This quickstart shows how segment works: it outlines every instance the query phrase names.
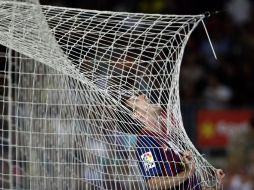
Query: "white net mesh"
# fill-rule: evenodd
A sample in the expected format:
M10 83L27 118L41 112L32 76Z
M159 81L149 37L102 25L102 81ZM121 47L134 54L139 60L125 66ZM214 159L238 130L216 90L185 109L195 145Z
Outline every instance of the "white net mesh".
M149 187L164 185L166 189L168 179L164 179L157 184L147 183L151 178L167 176L175 176L181 172L187 175L188 171L182 165L182 151L192 151L196 170L193 176L173 183L172 188L197 189L201 186L217 186L214 168L199 154L186 135L182 122L179 97L179 74L184 48L192 31L204 17L203 15L189 16L138 14L81 10L38 5L19 2L2 2L0 4L0 43L9 49L2 56L6 58L2 74L6 80L2 85L2 89L8 98L0 101L7 109L2 111L2 128L1 137L7 141L7 146L2 140L1 175L3 176L0 189L140 189L145 189ZM160 116L153 132L156 136L147 133L144 129L148 127L150 118L146 118L146 122L134 116L135 110L130 109L124 100L133 96L145 95L150 99L151 105L158 105L164 117ZM165 150L165 155L156 156L164 145L179 158L170 160ZM144 138L154 138L153 147ZM150 152L153 157L146 156Z

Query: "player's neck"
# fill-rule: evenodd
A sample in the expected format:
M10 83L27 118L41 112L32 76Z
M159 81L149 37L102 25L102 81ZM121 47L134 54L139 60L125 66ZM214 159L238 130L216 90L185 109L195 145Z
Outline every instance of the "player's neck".
M160 115L158 114L151 114L147 115L146 119L145 117L143 122L145 125L145 130L152 131L152 132L161 133L162 131L161 126Z
M137 115L138 115L145 119L153 121L156 121L161 114L162 110L161 108L157 107L154 107L150 108L151 109L145 111L143 110L137 110Z

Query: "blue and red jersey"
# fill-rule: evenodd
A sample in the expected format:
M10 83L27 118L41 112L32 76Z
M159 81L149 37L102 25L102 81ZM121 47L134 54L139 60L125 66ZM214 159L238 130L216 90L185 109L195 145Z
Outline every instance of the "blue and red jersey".
M185 170L181 160L181 153L172 143L171 145L163 140L165 139L154 133L149 131L143 131L137 136L136 153L136 157L137 155L140 170L143 176L146 181L152 177L165 176L174 176L181 172ZM195 176L188 178L184 183L180 184L176 184L175 189L184 190L200 190L202 189L200 184Z

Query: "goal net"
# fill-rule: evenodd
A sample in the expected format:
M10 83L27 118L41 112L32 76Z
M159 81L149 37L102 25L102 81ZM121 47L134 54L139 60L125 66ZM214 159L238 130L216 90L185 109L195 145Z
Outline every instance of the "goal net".
M44 6L22 2L0 1L0 42L2 46L1 61L1 141L1 165L0 172L1 178L0 189L89 189L136 190L150 188L146 177L142 171L141 166L153 167L156 163L155 157L141 159L137 153L138 145L137 140L146 125L132 115L135 110L129 109L125 102L126 97L145 95L154 104L158 105L163 110L165 117L161 118L166 133L156 132L158 140L165 143L171 149L178 152L192 151L196 169L195 174L196 185L200 185L208 187L217 185L214 169L198 152L189 139L184 129L181 116L179 94L179 76L181 62L185 46L191 33L203 19L205 15L163 15L116 12L107 12ZM183 161L180 153L179 161L173 160L171 165ZM176 183L171 187L180 188L181 183Z

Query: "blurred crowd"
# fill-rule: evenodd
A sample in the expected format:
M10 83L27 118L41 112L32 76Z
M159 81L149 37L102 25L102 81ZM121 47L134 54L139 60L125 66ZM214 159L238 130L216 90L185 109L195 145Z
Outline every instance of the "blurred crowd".
M233 138L228 150L227 164L228 162L227 171L228 175L225 182L226 189L233 190L253 190L254 188L254 149L253 150L254 144L254 118L253 116L249 123L250 127L250 130L246 132L239 134Z

